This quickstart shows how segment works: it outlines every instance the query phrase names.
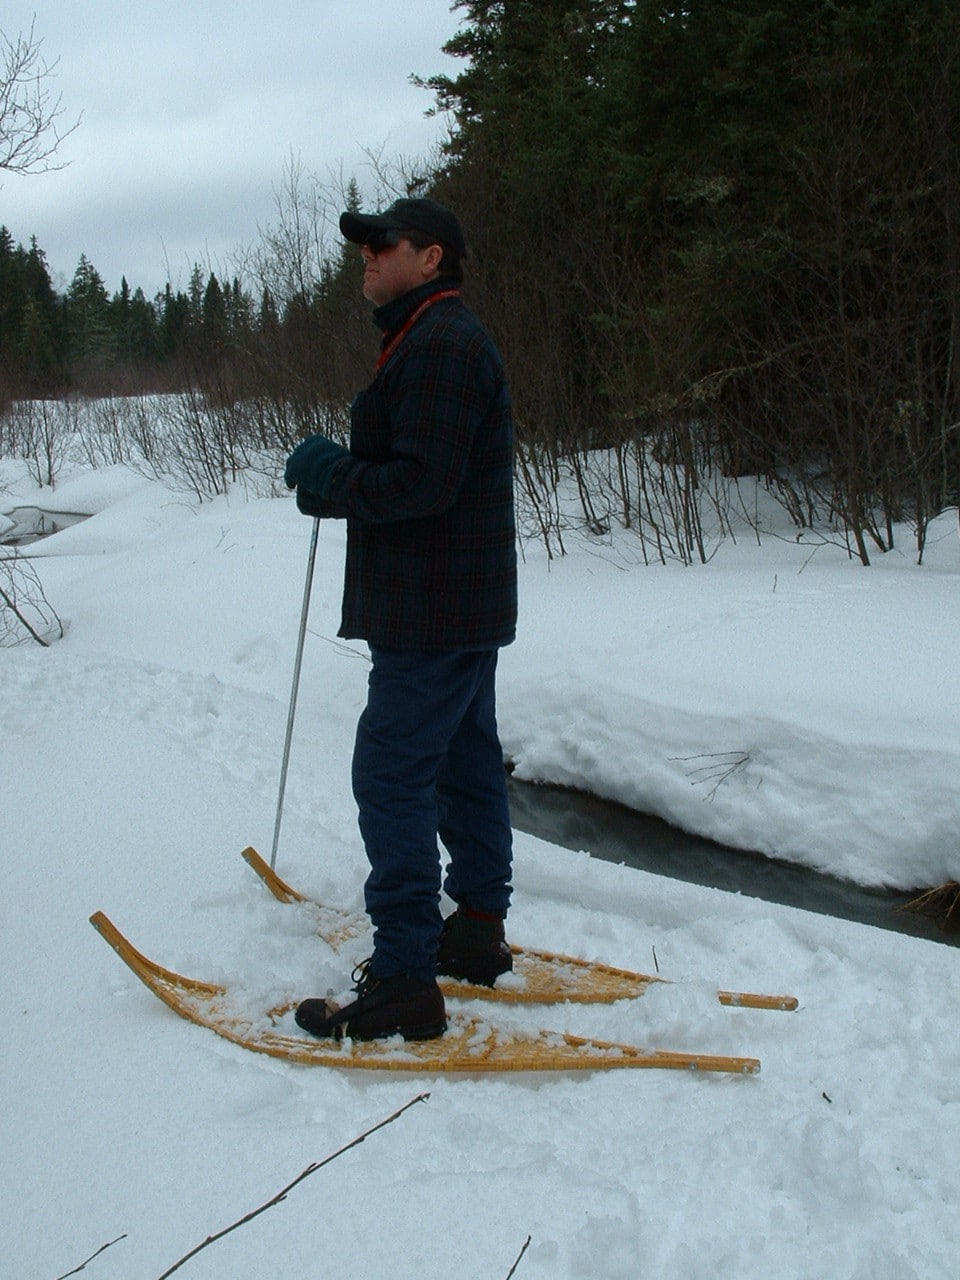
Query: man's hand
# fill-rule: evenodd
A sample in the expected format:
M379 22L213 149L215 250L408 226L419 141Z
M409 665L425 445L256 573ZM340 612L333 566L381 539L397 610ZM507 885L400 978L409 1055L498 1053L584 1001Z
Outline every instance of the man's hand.
M322 435L316 434L307 438L296 447L287 460L284 477L287 488L298 488L298 506L302 509L300 494L306 491L304 497L323 500L328 497L334 471L339 463L350 456L349 451Z
M317 495L306 489L301 485L296 488L296 504L299 511L304 514L311 517L325 517L328 513L328 503Z

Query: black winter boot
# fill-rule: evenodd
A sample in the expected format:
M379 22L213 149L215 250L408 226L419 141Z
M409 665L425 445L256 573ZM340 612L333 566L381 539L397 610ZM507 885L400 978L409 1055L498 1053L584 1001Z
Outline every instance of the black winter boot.
M367 960L354 971L356 999L339 1009L324 999L306 999L295 1010L295 1020L302 1029L320 1038L371 1040L385 1038L399 1034L406 1040L427 1040L442 1036L447 1026L443 996L435 981L424 981L408 974L381 978L371 972Z
M512 949L505 942L504 920L477 912L469 907L462 905L444 921L438 952L438 974L477 984L492 987L499 976L513 969Z

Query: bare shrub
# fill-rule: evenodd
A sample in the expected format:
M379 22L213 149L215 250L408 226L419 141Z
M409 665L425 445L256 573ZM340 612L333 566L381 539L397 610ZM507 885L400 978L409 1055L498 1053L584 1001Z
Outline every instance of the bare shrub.
M8 647L32 640L45 647L64 635L63 623L47 599L33 563L20 555L14 548L0 552L0 647Z
M64 402L49 400L20 400L12 403L4 414L5 430L5 452L26 462L30 468L38 486L55 486L59 471L70 446L72 422Z

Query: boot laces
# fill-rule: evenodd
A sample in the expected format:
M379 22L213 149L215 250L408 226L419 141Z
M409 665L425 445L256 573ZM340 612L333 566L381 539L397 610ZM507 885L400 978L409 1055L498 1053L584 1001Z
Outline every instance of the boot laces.
M357 996L361 996L374 988L380 980L370 969L372 957L367 957L357 963L352 972L351 977Z

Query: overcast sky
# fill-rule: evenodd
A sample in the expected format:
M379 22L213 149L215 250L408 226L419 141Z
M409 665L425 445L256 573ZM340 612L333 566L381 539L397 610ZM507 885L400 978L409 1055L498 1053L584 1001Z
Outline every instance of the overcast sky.
M258 228L276 222L276 200L292 157L323 178L340 171L369 182L368 150L411 158L428 154L447 129L443 120L424 118L433 101L429 92L410 85L410 75L456 74L462 64L440 52L463 18L446 0L51 0L3 0L0 30L9 40L29 31L33 19L45 62L60 61L49 87L62 97L61 128L83 115L79 129L64 141L59 158L70 163L61 171L27 177L0 172L0 222L24 246L35 234L57 288L67 286L83 253L113 293L123 277L152 297L167 281L184 288L194 262L229 277L237 248L257 242Z

